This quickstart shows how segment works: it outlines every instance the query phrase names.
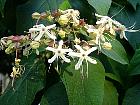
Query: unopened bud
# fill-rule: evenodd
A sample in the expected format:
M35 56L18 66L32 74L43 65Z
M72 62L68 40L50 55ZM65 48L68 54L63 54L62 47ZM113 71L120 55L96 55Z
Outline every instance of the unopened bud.
M41 15L37 12L36 12L32 14L32 18L35 19L39 19Z
M65 31L61 30L60 29L59 33L58 33L61 38L64 38L66 33Z
M112 47L111 43L107 42L106 42L105 43L104 42L102 46L104 49L111 50L112 48Z
M76 37L74 41L75 44L80 44L81 41L79 41L81 40Z
M65 15L61 15L58 21L60 25L66 25L67 24L69 20L67 16Z
M36 41L32 41L30 44L31 48L34 49L35 49L39 48L40 44L40 43Z
M15 64L19 64L21 60L22 59L19 59L15 58Z

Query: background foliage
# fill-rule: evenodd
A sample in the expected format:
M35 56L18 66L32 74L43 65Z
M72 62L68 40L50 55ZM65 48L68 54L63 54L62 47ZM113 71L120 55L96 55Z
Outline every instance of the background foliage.
M26 65L26 71L20 78L16 80L15 85L15 90L9 86L6 90L3 95L0 96L0 105L36 105L39 103L42 105L140 105L140 99L139 101L140 91L140 58L140 48L139 50L140 43L140 39L139 32L134 33L127 33L128 43L127 41L118 39L120 41L113 41L111 38L111 42L114 47L110 52L103 50L101 55L97 58L101 61L98 61L98 65L89 65L89 77L82 80L80 74L73 69L73 65L66 65L66 69L62 76L57 74L57 73L52 66L51 72L47 72L48 68L47 59L42 58L41 62L39 59L32 60L37 57L34 55L32 55L28 58L22 58L23 65ZM33 12L42 12L48 10L54 11L59 8L64 9L71 8L78 9L81 14L81 18L85 18L87 23L94 24L96 19L94 15L95 11L96 12L103 15L108 15L122 23L128 27L136 23L135 27L136 29L140 28L140 23L139 19L140 15L140 0L0 0L0 37L11 35L17 35L24 34L23 32L28 30L28 28L32 27L35 23L31 16ZM15 56L7 55L2 51L0 51L0 72L4 73L8 72L10 75L12 64L12 60Z

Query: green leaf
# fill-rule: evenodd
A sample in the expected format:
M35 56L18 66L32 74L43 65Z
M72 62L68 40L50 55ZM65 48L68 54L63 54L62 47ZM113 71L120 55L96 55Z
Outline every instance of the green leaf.
M137 5L140 4L140 0L128 0L128 2L132 5L135 10L136 10Z
M122 83L122 82L120 78L114 74L110 73L106 73L106 77L107 77L120 83L121 85Z
M10 104L15 105L31 105L31 104L33 101L35 97L35 94L44 87L44 81L45 77L44 72L45 72L44 65L42 62L42 61L35 60L34 61L35 57L31 56L27 59L28 58L24 59L25 69L24 73L14 82L14 88L13 86L12 88L10 84L9 86L2 96L0 96L0 105L12 105Z
M105 85L104 90L104 100L102 105L118 105L118 93L116 89L112 83L106 80L105 83L104 87Z
M140 83L131 88L127 90L124 98L123 103L122 105L140 105L140 98L139 100L140 94Z
M64 72L63 73L62 79L65 85L68 96L69 101L69 105L102 105L104 92L104 85L105 73L104 68L100 62L99 63L99 60L97 64L90 64L89 62L88 74L89 72L88 78L86 74L87 73L85 73L87 69L85 64L83 64L84 68L84 73L83 77L82 74L80 72L81 68L80 70L75 70L74 65L75 67L75 63L73 62L68 66L67 67L63 67Z
M69 0L65 0L59 5L59 9L64 10L71 8L71 6L69 2Z
M63 83L61 82L63 81L61 81L57 83L52 86L48 89L47 90L42 98L40 105L68 105L69 101L68 103L68 99L65 87Z
M128 77L129 79L128 74L128 69L127 71L128 65L124 65L119 63L115 61L110 58L108 58L110 64L112 68L112 71L111 71L115 76L118 80L120 80L122 86L126 88L130 83L128 81ZM114 78L114 77L113 76L113 78Z
M27 30L32 27L35 23L37 21L33 21L32 18L32 13L37 12L43 12L47 10L53 11L59 8L59 5L61 8L61 4L63 7L64 5L66 1L67 0L29 0L29 1L22 5L18 6L17 11L17 32L22 33L23 33L23 31ZM68 4L67 6L69 6Z
M112 49L109 50L104 48L101 48L101 52L112 59L122 64L128 64L128 60L127 55L124 48L120 42L115 39L113 39L110 37L108 37L108 39L112 46Z
M3 11L5 4L6 0L0 0L0 11L3 16Z
M112 0L87 0L91 6L93 6L97 12L98 13L102 15L107 15L110 7L111 5Z
M140 58L139 60L140 56L140 49L137 49L133 57L130 62L129 71L130 73L128 74L132 75L136 75L140 74Z

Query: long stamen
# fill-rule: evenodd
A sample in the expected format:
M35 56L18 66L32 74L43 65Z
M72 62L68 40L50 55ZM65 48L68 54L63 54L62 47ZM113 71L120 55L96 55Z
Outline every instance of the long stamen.
M58 68L59 70L58 63L58 56L57 58L57 72L59 72L59 71Z
M86 59L87 69L86 73L87 75L87 79L88 77L88 71L89 73L88 68L88 63Z
M117 13L110 17L112 18L118 15L125 7L124 5L124 7L117 12Z
M136 24L136 22L133 22L135 23L126 29L134 29L134 28Z
M100 39L98 39L99 45L99 50L101 50L101 44Z
M14 87L14 78L16 77L13 77L12 80L12 87Z
M82 70L81 71L82 77L84 80L84 75L83 64L82 66Z
M136 30L129 29L131 30L126 30L124 31L131 32L139 32L140 30L140 29Z
M52 63L50 63L48 70L49 73L50 71L50 70Z

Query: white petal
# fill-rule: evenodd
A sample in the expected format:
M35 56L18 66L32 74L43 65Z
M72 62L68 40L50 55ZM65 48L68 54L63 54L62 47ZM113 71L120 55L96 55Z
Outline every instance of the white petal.
M56 54L50 59L48 59L48 63L52 63L58 56Z
M62 54L63 53L70 52L74 51L71 49L61 49Z
M91 63L93 64L97 64L97 61L93 59L88 56L85 58L85 59Z
M95 23L97 24L104 24L108 22L109 21L105 18L102 18Z
M127 40L128 40L126 36L125 31L122 31L120 35L121 40L123 38L125 38Z
M50 29L55 27L57 25L55 24L47 26L46 25L46 29Z
M76 48L77 49L82 53L86 52L80 47L82 46L79 45L74 45Z
M98 36L97 34L95 43L98 45L99 45L99 34Z
M70 59L66 58L64 54L61 54L60 56L65 62L69 63L70 61Z
M95 16L98 17L103 17L103 16L95 13Z
M75 66L75 69L78 70L82 64L83 60L85 59L81 58L80 58L78 62Z
M94 51L97 50L97 47L94 47L90 48L90 49L86 51L86 55L88 55Z
M123 31L121 31L120 36L120 37L122 40L125 35L125 32Z
M63 41L64 40L60 40L59 43L58 49L62 49Z
M45 32L48 36L50 38L54 40L56 39L56 36L52 34L47 30Z
M95 13L95 16L98 17L103 18L101 17L105 17L107 16L100 15Z
M39 35L33 40L38 41L39 41L43 35L44 33L44 31L41 31Z
M40 25L35 25L32 27L36 28L40 28L41 29L46 27L42 24L38 24Z
M82 56L81 53L70 52L66 55L68 55L72 57L81 57Z
M95 32L94 31L94 29L89 28L87 31L89 33Z
M30 28L29 30L29 34L30 33L38 31L41 31L41 29L35 28Z
M46 50L54 52L56 52L56 49L55 49L51 47L47 47Z
M131 32L139 32L140 30L140 29L138 30L132 30L134 29L127 30L127 29L124 31Z
M71 18L73 18L73 22L78 25L79 23L78 17L74 16Z

